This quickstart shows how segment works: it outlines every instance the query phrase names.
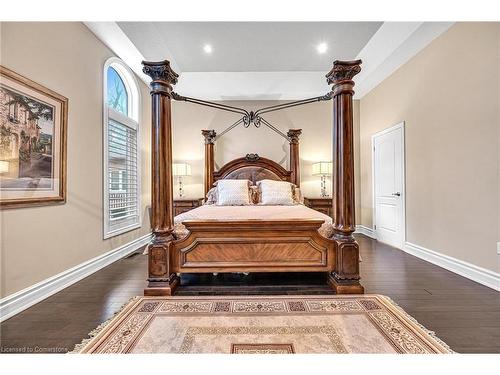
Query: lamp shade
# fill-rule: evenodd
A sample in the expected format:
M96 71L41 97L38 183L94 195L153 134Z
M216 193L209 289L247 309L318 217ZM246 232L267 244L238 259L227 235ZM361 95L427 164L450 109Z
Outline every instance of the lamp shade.
M317 162L312 165L312 174L316 176L316 175L323 176L328 176L332 175L332 162Z
M9 171L9 163L8 161L0 160L0 173L5 173Z
M173 175L176 176L191 176L191 167L189 164L185 163L173 163Z

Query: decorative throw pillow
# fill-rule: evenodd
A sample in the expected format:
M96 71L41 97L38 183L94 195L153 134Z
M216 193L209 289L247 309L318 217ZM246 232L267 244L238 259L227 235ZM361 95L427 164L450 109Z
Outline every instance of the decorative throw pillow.
M221 206L243 205L247 205L251 204L250 197L250 190L249 192L250 180L238 180L224 179L218 181L217 186L217 200L216 205Z
M258 186L254 185L253 185L251 186L250 187L250 199L253 204L257 204L260 203L260 191Z
M207 194L206 197L205 205L213 205L217 203L217 187L214 187L210 189Z
M293 189L293 184L285 181L279 181L269 180L265 179L267 180L262 180L257 183L260 189L261 195L261 204L266 205L292 205L294 204L292 187Z
M304 204L304 199L301 192L300 188L294 185L293 186L293 199L296 204Z

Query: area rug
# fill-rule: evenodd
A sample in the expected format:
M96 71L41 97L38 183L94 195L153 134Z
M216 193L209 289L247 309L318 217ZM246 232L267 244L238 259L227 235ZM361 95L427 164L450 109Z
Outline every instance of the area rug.
M431 332L423 327L388 298L380 295L351 295L347 296L310 296L202 297L136 297L112 319L91 332L90 336L75 348L75 353L215 353L238 354L351 353L452 353L451 349Z

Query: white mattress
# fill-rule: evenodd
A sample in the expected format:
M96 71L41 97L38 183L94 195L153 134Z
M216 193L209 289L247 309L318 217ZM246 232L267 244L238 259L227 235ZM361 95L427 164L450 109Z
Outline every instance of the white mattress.
M331 217L309 208L301 204L296 205L282 206L255 205L241 206L226 206L204 205L181 214L174 218L174 237L178 239L185 237L189 233L182 222L186 220L212 219L229 220L247 220L256 219L271 220L282 219L286 220L301 219L322 219L324 222L318 231L324 237L329 238L333 232L332 221Z

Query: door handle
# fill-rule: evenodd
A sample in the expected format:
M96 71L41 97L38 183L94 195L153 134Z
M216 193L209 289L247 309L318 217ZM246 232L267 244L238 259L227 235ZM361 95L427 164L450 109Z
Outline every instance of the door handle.
M399 192L395 192L397 193L392 193L392 195L400 197L398 196L401 196L401 193Z

